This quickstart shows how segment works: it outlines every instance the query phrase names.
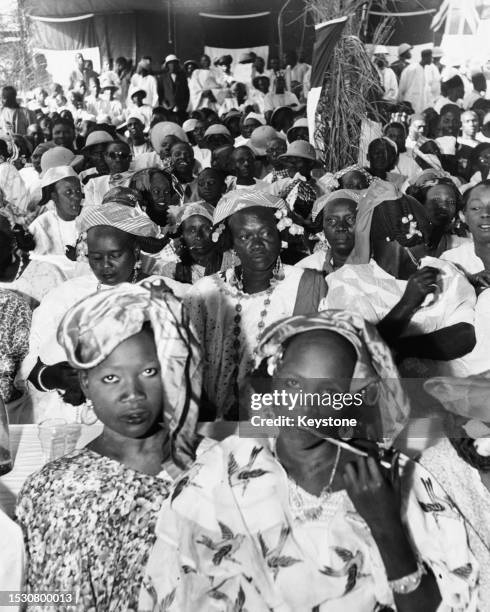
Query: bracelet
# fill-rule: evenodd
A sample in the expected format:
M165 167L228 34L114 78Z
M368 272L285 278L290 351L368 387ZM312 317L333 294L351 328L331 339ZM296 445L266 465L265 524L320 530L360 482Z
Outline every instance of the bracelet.
M37 385L41 391L46 392L50 392L51 390L45 387L41 380L41 377L43 373L47 368L47 366L42 366L38 371L36 379Z
M411 593L415 591L420 585L423 576L426 572L425 567L418 561L416 572L405 576L398 579L389 581L389 586L393 593L402 595Z

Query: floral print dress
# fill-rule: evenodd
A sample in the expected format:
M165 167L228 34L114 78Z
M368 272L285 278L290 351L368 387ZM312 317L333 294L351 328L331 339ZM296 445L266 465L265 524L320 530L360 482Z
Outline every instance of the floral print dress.
M74 591L77 595L77 606L56 606L57 611L108 611L120 612L136 610L143 573L149 552L155 540L155 523L162 503L169 493L173 481L165 473L155 476L137 472L113 460L87 449L81 449L49 463L27 480L19 496L16 511L18 521L23 531L27 555L26 585L29 592L50 591Z

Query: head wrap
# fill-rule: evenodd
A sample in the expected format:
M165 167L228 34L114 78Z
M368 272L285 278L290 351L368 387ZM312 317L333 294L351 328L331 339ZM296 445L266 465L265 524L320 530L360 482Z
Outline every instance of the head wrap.
M357 164L352 165L344 168L332 174L330 173L326 174L318 180L319 182L325 190L333 190L338 189L340 186L339 180L345 175L350 172L358 172L362 174L365 178L369 186L374 181L374 177L363 167Z
M175 123L167 121L156 123L150 130L150 141L155 151L159 150L165 137L170 136L174 136L180 141L188 143L188 137L185 131L180 126Z
M346 261L350 264L365 264L369 262L371 253L371 230L373 215L376 208L385 202L398 201L396 205L388 204L384 210L384 216L379 218L374 229L376 233L390 240L395 240L404 246L413 246L413 244L421 242L422 234L417 227L418 224L428 224L427 214L423 206L412 197L402 194L394 184L380 180L376 180L361 197L359 203L355 229L355 242L353 250Z
M339 189L341 190L334 191L321 197L317 199L313 206L312 213L312 220L314 221L323 209L331 202L337 200L343 199L347 199L352 201L356 203L356 207L358 205L362 194L358 191L345 189Z
M159 228L145 213L138 209L124 204L113 202L108 202L101 206L94 206L86 207L82 212L79 219L80 232L87 232L91 227L102 226L110 226L135 236L148 237L156 237L159 232Z
M176 216L176 225L179 226L185 221L192 216L198 215L204 217L213 223L214 207L202 200L196 202L190 203L184 206L180 207L178 212Z
M385 445L389 446L406 425L410 411L409 402L400 382L399 375L390 350L378 334L376 327L367 322L358 315L338 310L326 310L313 315L288 317L275 322L265 330L257 350L255 364L256 370L264 359L268 359L268 373L273 375L278 364L282 358L285 342L294 336L310 331L325 330L337 333L349 341L356 351L357 360L352 380L351 392L355 392L371 383L378 385L378 408L381 416L382 430Z
M287 210L287 206L283 199L266 192L250 190L235 190L226 194L220 199L214 211L213 223L216 225L220 223L237 212L254 207L259 207L270 208L278 210Z
M195 434L198 415L198 405L201 388L201 360L198 342L189 322L185 311L179 301L169 292L157 296L152 292L150 284L136 285L123 283L115 287L88 296L69 310L64 317L58 329L58 342L64 347L69 364L76 369L88 370L103 362L119 344L141 331L144 323L149 321L152 327L160 366L164 397L164 411L163 418L169 429L171 457L180 468L187 468L193 463Z

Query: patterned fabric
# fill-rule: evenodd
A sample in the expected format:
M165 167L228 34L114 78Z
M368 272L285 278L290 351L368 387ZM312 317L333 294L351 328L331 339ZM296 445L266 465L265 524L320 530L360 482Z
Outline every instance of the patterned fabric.
M0 163L0 208L4 209L12 225L19 224L25 226L37 215L37 211L33 206L33 210L29 210L29 194L25 185L17 169L9 162Z
M323 196L317 199L313 206L312 213L312 220L314 221L320 213L330 202L341 199L346 199L354 201L358 205L361 198L362 192L352 190L344 189L338 190Z
M151 237L156 237L159 233L159 228L148 216L139 209L116 203L108 203L101 207L88 207L83 210L79 220L80 231L85 232L92 227L101 226L110 226L136 236Z
M189 612L200 610L266 612L274 611L371 612L395 604L379 549L367 525L354 508L344 490L328 495L320 515L300 519L292 498L293 489L285 471L265 441L231 436L202 455L184 478L177 482L171 499L164 503L156 526L157 542L150 555L140 600L139 611L158 610ZM408 474L414 468L412 479L405 479L403 520L419 557L430 566L436 578L442 597L441 610L476 611L478 566L469 548L464 524L455 508L430 473L404 458ZM301 497L308 503L308 494L302 491Z
M343 336L355 348L357 360L352 379L352 393L359 391L359 387L364 387L369 383L375 383L378 389L377 405L381 416L384 442L388 447L406 425L410 411L409 401L401 385L398 372L390 350L379 335L375 327L367 322L359 316L339 310L326 310L315 315L290 317L276 321L265 330L257 351L255 365L257 369L263 360L267 359L269 366L269 375L273 374L282 357L284 344L292 337L308 331L319 330L328 330Z
M28 351L29 343L29 334L31 322L31 311L26 301L15 292L0 288L0 397L6 403L14 399L15 389L13 383L20 364Z
M245 189L246 190L235 190L228 193L223 196L218 203L215 209L213 222L216 225L237 212L253 207L261 207L270 208L278 210L288 209L283 199L265 192Z
M197 215L204 217L212 223L213 219L214 207L202 200L191 203L183 207L179 207L179 211L176 217L176 225L179 226L186 220L192 216Z
M75 591L79 593L76 610L80 612L93 612L100 610L111 612L131 611L136 609L145 564L155 539L154 527L162 502L169 494L172 480L164 473L159 477L137 472L113 460L83 448L48 464L27 479L19 495L15 514L23 532L27 555L27 567L26 582L28 591Z
M150 321L153 330L161 371L165 400L164 418L169 428L172 460L178 465L188 467L194 458L195 440L201 384L201 366L199 345L180 302L169 291L160 298L152 296L151 285L148 281L140 286L127 283L90 295L74 306L66 313L58 329L58 341L65 349L68 362L76 369L90 369L101 363L123 341L141 331L144 323Z

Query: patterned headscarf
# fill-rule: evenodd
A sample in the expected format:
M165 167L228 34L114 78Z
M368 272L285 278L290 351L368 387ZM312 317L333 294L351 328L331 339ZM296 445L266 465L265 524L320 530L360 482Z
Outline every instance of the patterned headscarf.
M385 447L389 446L406 425L410 412L409 401L402 387L397 369L394 363L391 352L379 335L375 327L357 315L338 310L326 310L314 315L289 317L275 322L265 330L257 350L255 365L257 369L264 359L268 359L268 373L273 375L283 355L285 342L294 336L310 331L325 330L337 333L349 341L356 351L357 360L353 376L351 392L356 392L361 382L363 387L370 383L378 385L378 397L377 404L380 413Z
M427 214L423 206L413 198L403 194L394 184L380 180L372 183L368 190L364 193L359 202L355 231L355 242L354 247L346 262L350 264L364 264L369 263L371 254L372 224L375 208L388 202L383 209L384 214L377 219L373 230L377 236L397 241L404 246L410 246L422 242L423 235L419 228L429 225ZM396 204L390 204L396 200Z
M171 457L178 467L187 468L193 463L201 383L201 359L199 345L182 304L169 292L156 296L150 284L136 285L123 283L115 287L90 295L71 308L64 317L58 329L58 342L64 347L69 364L76 369L88 370L102 363L120 343L141 331L145 322L150 322L154 335L164 392L164 419L169 431Z
M263 191L247 190L235 190L224 195L218 203L214 211L213 224L217 225L237 212L254 207L261 207L270 208L278 210L287 210L287 206L283 199Z
M320 178L319 182L325 190L332 191L340 188L340 179L345 175L351 172L359 172L364 176L369 186L375 179L365 168L357 164L353 164L338 171L333 174L329 173Z
M159 228L146 214L137 208L115 202L108 202L101 206L94 206L86 207L82 212L79 219L79 226L81 231L84 232L93 227L100 226L110 226L135 236L148 237L156 237L159 232Z
M353 201L358 205L362 194L362 192L351 190L341 189L336 191L332 192L317 199L313 206L312 213L312 220L314 221L323 209L331 202L337 200L345 199Z
M193 202L179 208L176 218L176 225L179 226L186 220L193 216L198 215L208 219L212 224L213 222L214 207L202 200L201 201Z

